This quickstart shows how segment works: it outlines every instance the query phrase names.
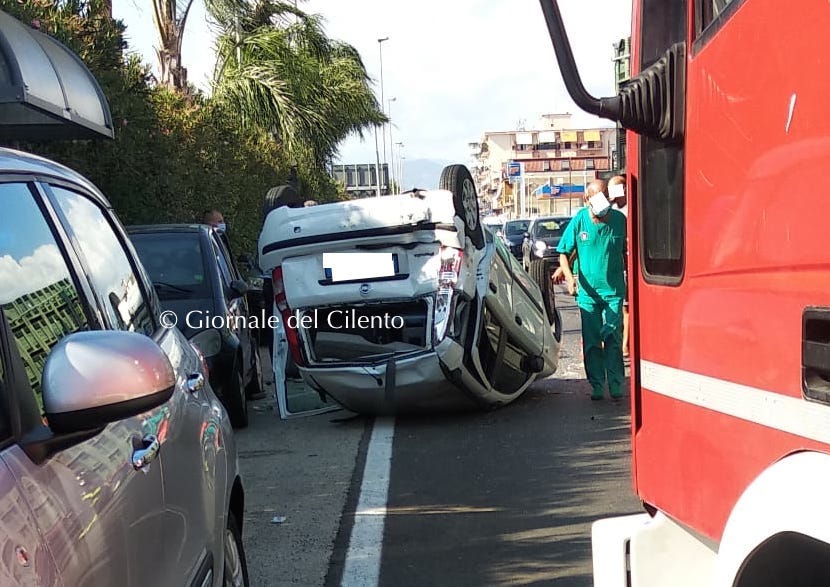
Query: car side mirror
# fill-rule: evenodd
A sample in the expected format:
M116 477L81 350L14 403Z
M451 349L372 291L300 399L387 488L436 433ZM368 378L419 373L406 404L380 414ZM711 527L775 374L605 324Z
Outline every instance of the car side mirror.
M88 331L68 335L53 347L43 368L42 385L44 410L50 428L55 433L68 434L97 429L110 423L140 414L158 406L169 400L174 390L176 381L174 370L166 354L151 338L138 333L119 331Z
M233 280L230 285L230 289L231 299L234 299L245 296L250 289L249 285L245 281L241 280Z

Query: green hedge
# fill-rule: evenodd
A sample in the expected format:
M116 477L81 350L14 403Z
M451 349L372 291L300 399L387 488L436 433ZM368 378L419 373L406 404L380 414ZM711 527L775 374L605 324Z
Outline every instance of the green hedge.
M222 111L205 96L186 97L151 84L148 67L135 56L124 53L123 25L104 16L102 0L31 0L22 4L14 0L0 0L0 8L62 41L81 56L96 76L109 102L115 128L115 139L24 144L4 142L0 143L46 156L79 171L99 187L109 199L124 224L183 222L199 221L203 210L215 207L222 211L229 225L229 236L237 252L254 252L261 223L262 202L267 189L286 182L290 164L275 142L265 135L241 132L232 113ZM342 191L323 169L298 163L302 196L306 199L328 201L342 197Z

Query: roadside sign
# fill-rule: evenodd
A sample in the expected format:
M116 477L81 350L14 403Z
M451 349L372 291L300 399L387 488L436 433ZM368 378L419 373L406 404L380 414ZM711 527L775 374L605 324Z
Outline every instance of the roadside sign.
M514 162L512 161L508 163L508 177L512 178L516 178L521 176L521 164L518 162Z

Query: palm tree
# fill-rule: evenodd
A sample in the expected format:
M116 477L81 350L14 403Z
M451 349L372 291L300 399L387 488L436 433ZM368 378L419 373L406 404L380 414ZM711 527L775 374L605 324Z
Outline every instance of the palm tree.
M159 82L163 85L181 92L187 92L187 71L182 65L182 44L188 15L194 0L152 0L153 16L160 43L156 49L156 53L159 63L160 78Z
M358 52L350 45L329 39L324 32L320 17L306 14L291 3L275 0L205 0L207 9L217 28L217 60L213 83L213 96L238 116L242 125L266 131L279 141L291 156L322 166L336 154L338 145L352 132L361 135L369 126L382 124L386 119L370 86L370 80Z

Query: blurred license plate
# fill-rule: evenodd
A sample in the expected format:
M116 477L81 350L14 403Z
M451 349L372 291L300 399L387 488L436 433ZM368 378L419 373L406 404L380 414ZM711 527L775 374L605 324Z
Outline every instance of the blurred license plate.
M326 278L334 282L361 280L396 276L397 272L398 261L396 253L364 253L323 253L323 265Z

